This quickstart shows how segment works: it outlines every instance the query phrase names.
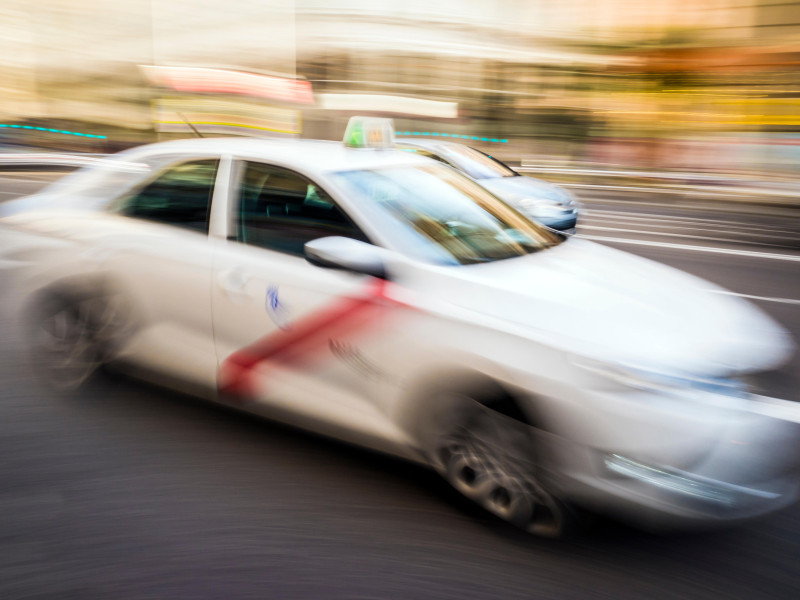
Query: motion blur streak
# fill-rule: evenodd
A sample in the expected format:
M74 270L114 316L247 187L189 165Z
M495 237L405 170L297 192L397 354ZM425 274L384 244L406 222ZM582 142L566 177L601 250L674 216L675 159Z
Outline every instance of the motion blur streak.
M716 366L739 360L723 351L759 337L765 328L713 309L691 321L703 298L651 283L657 266L610 252L619 249L690 274L711 306L755 306L797 342L800 331L800 0L403 0L147 0L3 0L0 11L0 218L0 287L0 598L27 598L412 598L796 599L800 583L800 508L796 504L736 528L687 536L646 512L671 493L685 506L708 505L705 524L720 524L725 508L792 494L767 480L772 468L796 483L800 418L800 356L796 353L768 370L729 378L642 369L601 354L573 369L593 346L579 336L598 331L609 346L634 335L639 356L661 352L670 344L633 320L658 325L695 357L711 342L698 332L713 322L728 333ZM205 333L195 338L165 326L163 353L143 352L156 365L180 366L188 356L209 363L197 378L217 383L213 344L227 333L195 313L217 283L189 278L243 245L232 216L244 167L226 154L183 178L188 199L206 193L202 179L218 175L229 184L214 189L209 241L188 252L190 267L165 260L175 241L152 231L137 241L118 229L91 230L95 215L65 216L70 209L107 200L148 180L173 161L114 161L114 153L154 142L201 137L340 140L353 114L392 118L400 137L465 144L503 161L525 177L556 183L577 199L577 237L543 253L490 265L446 268L426 282L450 296L449 320L505 322L520 313L529 321L508 325L504 344L427 324L418 329L455 349L430 358L432 367L478 343L487 354L509 357L501 389L444 370L431 376L445 389L483 393L500 415L471 440L454 435L444 457L463 468L482 444L505 450L533 422L537 449L571 467L582 461L629 505L605 517L580 513L578 535L553 544L523 533L495 516L519 523L520 505L511 506L515 473L494 462L505 483L481 499L462 468L461 496L428 468L346 445L108 372L72 393L57 392L41 375L47 359L28 356L33 336L28 315L39 277L67 276L81 260L95 269L60 288L71 303L52 305L50 333L115 331L108 347L142 340L124 325L135 312L164 328L163 304ZM350 372L352 388L385 390L387 368L378 368L371 344L386 341L382 309L365 302L361 316L287 344L299 354L281 357L333 417L371 423L375 414L313 385L314 378ZM271 361L283 332L262 337L271 321L263 307L267 262L262 262L254 308L222 367L263 368L270 388ZM506 296L485 293L495 283L444 282L447 269L485 272L487 266L508 269ZM96 282L143 249L151 255L125 294ZM554 359L510 341L542 329L559 333L548 340L573 348ZM53 182L54 212L36 221L41 240L22 233L23 211L43 205L39 191ZM565 452L558 436L574 422L564 414L582 414L591 426L570 433L585 445ZM274 294L291 309L319 298L283 285ZM530 399L515 376L534 367L546 374ZM291 189L318 210L327 208L324 188ZM653 536L614 521L638 517L671 536ZM415 357L415 349L403 345L381 357L391 367ZM528 257L547 263L534 276L512 271ZM401 410L389 393L376 393L377 403L388 412ZM542 480L562 491L568 486L545 467ZM37 258L42 248L63 261L52 268ZM245 320L245 307L232 303L227 321ZM522 399L538 401L540 410L518 411ZM584 395L557 403L565 386ZM332 353L313 363L301 349ZM585 251L562 261L546 252ZM358 328L355 342L330 338ZM88 349L76 356L92 364L100 358ZM101 167L92 176L71 173L82 167ZM252 178L254 199L267 179ZM616 410L596 410L608 396ZM318 281L332 280L331 270L319 270ZM446 233L464 225L449 218ZM615 436L597 434L611 422ZM324 302L309 313L326 315Z

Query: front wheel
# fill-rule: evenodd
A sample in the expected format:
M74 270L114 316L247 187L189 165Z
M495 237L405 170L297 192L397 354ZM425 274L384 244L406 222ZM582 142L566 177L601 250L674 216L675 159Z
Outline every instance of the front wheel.
M462 397L437 437L433 450L432 462L437 471L458 491L490 512L510 523L535 535L553 538L562 537L571 520L566 506L547 490L540 480L541 471L534 441L534 430L530 426L482 405L469 397Z

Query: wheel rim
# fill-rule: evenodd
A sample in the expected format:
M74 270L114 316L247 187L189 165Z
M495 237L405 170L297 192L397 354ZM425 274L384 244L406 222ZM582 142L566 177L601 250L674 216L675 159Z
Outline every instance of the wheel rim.
M565 521L562 506L538 481L530 430L528 426L481 406L457 428L441 438L437 450L437 468L455 489L501 519L534 534L547 537L557 537L562 533Z
M65 301L49 311L40 322L36 331L34 351L36 359L48 384L60 389L75 389L95 372L102 362L102 355L98 341L99 324L92 318L93 310L89 301L70 303Z

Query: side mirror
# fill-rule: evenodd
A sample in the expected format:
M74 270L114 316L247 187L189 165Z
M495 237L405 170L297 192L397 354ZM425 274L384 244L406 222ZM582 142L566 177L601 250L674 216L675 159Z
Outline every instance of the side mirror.
M305 257L310 263L321 267L339 269L372 276L383 279L387 278L384 259L387 254L386 250L368 243L345 237L332 236L309 241L304 246Z

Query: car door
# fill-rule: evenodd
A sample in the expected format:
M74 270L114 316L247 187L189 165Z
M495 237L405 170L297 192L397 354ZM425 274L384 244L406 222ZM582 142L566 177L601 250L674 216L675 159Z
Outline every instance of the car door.
M255 161L242 161L236 166L238 184L231 189L229 239L217 253L212 290L212 311L222 397L253 409L281 410L308 426L321 425L321 429L334 434L357 431L379 435L386 421L371 399L381 372L369 361L370 346L379 342L379 312L375 300L381 282L368 276L314 266L304 259L303 248L306 241L328 236L344 236L363 240L367 239L323 188L299 173L277 166Z
M145 369L144 374L158 375L163 382L197 393L214 395L216 379L216 357L213 342L210 291L214 246L208 237L210 208L218 177L223 178L219 157L184 158L163 168L146 182L115 200L110 206L103 225L102 239L93 247L99 268L111 275L132 311L133 328L120 350L120 358Z

